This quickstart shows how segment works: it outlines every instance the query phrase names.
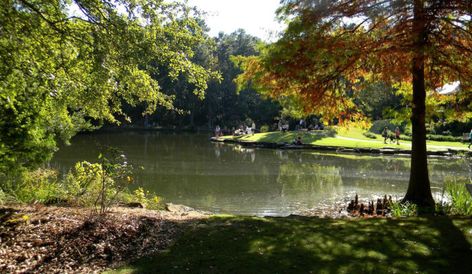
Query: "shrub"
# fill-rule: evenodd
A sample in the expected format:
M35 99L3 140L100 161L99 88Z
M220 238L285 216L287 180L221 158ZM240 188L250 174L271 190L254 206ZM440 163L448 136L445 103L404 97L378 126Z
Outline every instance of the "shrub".
M69 173L66 180L67 184L68 193L76 203L86 206L92 206L101 213L105 213L112 204L116 202L120 193L127 190L127 185L133 181L132 176L133 166L127 163L125 155L118 150L107 146L104 153L98 156L99 163L90 163L86 161L77 163L73 171Z
M463 141L463 139L462 137L458 137L447 135L439 135L427 134L426 138L429 140L440 141L460 142Z
M376 139L377 137L374 133L370 132L363 132L363 135L368 138L372 139Z
M269 132L269 125L263 125L260 127L260 131L261 133L268 132Z
M47 204L50 203L55 203L61 200L65 195L65 191L62 185L58 180L58 171L51 169L40 168L33 171L27 171L22 173L22 177L19 185L12 194L18 202L35 203L37 202Z
M77 162L74 167L67 175L65 179L65 183L68 195L69 201L76 205L85 206L93 206L99 191L101 179L103 172L103 167L98 163L90 163L86 161L81 162Z
M465 215L469 216L472 215L472 196L468 192L466 188L464 183L452 182L445 182L445 191L449 199L449 203L446 207L446 213L454 215Z
M141 204L146 208L151 209L162 209L164 208L164 204L162 202L162 198L156 195L144 190L144 189L140 187L133 192L132 200Z
M426 137L427 140L440 141L459 142L463 141L462 138L463 137L459 137L440 135L435 135L427 134ZM412 137L407 135L401 135L400 138L402 140L412 141Z
M99 159L99 163L80 162L75 165L74 170L69 173L66 179L68 187L68 193L70 197L76 204L84 206L92 206L101 213L105 213L114 203L123 202L137 202L149 209L163 209L162 200L160 197L141 188L137 189L131 194L128 187L133 181L133 173L134 167L127 163L125 155L115 149L107 148L107 155L100 154Z

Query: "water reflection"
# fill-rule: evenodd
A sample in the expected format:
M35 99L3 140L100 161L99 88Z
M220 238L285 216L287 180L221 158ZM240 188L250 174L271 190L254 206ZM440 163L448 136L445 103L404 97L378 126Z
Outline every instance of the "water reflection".
M236 145L227 145L208 142L208 135L183 133L143 132L118 132L81 135L73 139L72 146L61 148L50 164L65 172L77 161L82 160L94 161L98 154L97 144L114 146L122 149L130 161L145 168L137 174L137 184L157 193L170 202L180 203L205 210L240 214L285 215L310 210L322 204L329 204L357 193L364 197L375 197L385 193L400 197L406 191L409 174L410 159L389 156L379 157L315 153L311 151L296 151L246 148ZM429 159L433 190L440 194L443 180L457 180L469 177L469 167L463 159Z

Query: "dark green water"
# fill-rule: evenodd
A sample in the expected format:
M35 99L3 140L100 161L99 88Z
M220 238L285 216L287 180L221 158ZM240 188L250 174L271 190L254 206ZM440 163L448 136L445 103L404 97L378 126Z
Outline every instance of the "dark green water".
M316 153L312 151L294 151L263 149L248 149L237 146L219 144L209 142L209 135L203 134L125 131L121 132L88 134L78 136L72 140L72 145L60 149L51 162L51 166L56 167L65 173L76 162L81 160L96 161L99 151L98 144L113 146L123 150L131 163L145 168L136 174L136 184L156 193L164 198L166 202L180 203L199 209L225 213L260 215L284 215L300 213L326 207L333 207L335 203L352 198L356 193L365 198L373 198L387 193L400 199L405 192L409 176L409 159L389 156L366 156ZM429 160L432 188L435 195L441 195L443 182L447 180L466 180L470 174L464 159L433 159Z

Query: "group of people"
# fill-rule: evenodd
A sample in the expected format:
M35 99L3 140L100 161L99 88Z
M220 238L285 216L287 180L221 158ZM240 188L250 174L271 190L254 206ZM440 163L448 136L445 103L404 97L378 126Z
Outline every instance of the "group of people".
M387 127L385 127L382 133L382 137L384 138L384 143L387 144L387 140L390 140L391 143L394 143L396 140L397 145L399 145L400 135L401 132L400 131L399 127L396 127L395 131L393 133L389 131Z
M401 144L399 143L401 132L399 128L400 127L396 127L394 132L391 132L386 126L382 132L382 136L384 139L384 143L387 144L388 139L392 143ZM237 136L250 134L254 134L256 130L256 126L254 122L250 126L240 125L238 129L232 129L233 135ZM215 128L215 136L218 137L223 135L223 131L218 124ZM288 124L284 124L279 122L279 130L284 131L288 131ZM300 136L294 140L292 144L299 145L303 144ZM470 149L472 145L472 128L469 134L469 142L468 149ZM303 126L305 121L301 120L299 126ZM315 128L318 129L320 128Z
M236 136L245 135L253 135L256 131L256 126L254 122L250 125L252 126L241 125L236 129L233 127L231 130L231 132L227 132L227 130L222 130L220 126L218 125L216 125L214 132L215 137L218 137L227 134L232 134Z
M240 125L239 128L233 131L233 135L237 136L244 135L254 135L254 134L256 131L256 126L254 122L250 125L252 126L242 125Z

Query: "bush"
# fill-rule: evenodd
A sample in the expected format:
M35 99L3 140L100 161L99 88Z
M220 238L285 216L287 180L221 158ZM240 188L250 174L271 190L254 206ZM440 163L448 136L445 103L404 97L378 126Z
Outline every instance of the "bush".
M445 191L449 199L449 203L445 206L447 214L458 215L464 215L468 216L472 215L472 196L468 192L465 186L465 183L451 182L445 182Z
M123 202L137 202L149 209L163 209L162 200L160 197L141 188L137 189L131 194L128 187L133 181L133 166L127 163L125 155L116 150L108 148L107 157L101 154L99 157L99 163L80 162L76 164L74 170L69 173L66 179L67 183L67 189L71 199L78 205L87 206L92 206L101 213L105 213L109 207L116 203Z
M427 134L426 138L428 139L426 140L441 141L458 142L464 141L462 137L458 137L447 135L437 135Z
M462 137L458 137L441 135L435 135L427 134L426 137L427 140L438 141L458 142L459 142L463 141ZM412 137L407 135L401 135L400 138L402 140L412 141Z
M90 163L86 161L77 162L74 167L67 175L65 179L65 183L68 195L69 202L79 206L90 206L94 205L97 196L100 190L100 183L102 178L103 168L101 164L95 163Z
M269 132L269 125L263 125L260 127L260 131L261 133L268 132Z
M162 202L162 198L154 194L152 194L148 191L146 191L142 188L140 187L134 191L132 197L132 201L138 202L146 208L149 209L162 209L164 208L164 204Z
M40 168L33 171L29 171L23 172L20 185L11 193L17 201L28 203L43 203L47 204L52 203L56 203L61 200L62 200L65 195L65 191L62 184L58 180L58 174L57 170Z
M370 132L363 132L363 135L368 138L372 139L376 139L377 137L374 133Z
M91 206L103 213L107 211L110 206L114 204L121 193L127 190L128 184L133 182L132 174L133 170L133 166L127 163L126 156L119 151L113 148L107 147L104 153L98 156L99 163L90 163L86 161L80 162L75 165L74 170L67 175L67 187L68 193L74 201L78 204L86 206Z

